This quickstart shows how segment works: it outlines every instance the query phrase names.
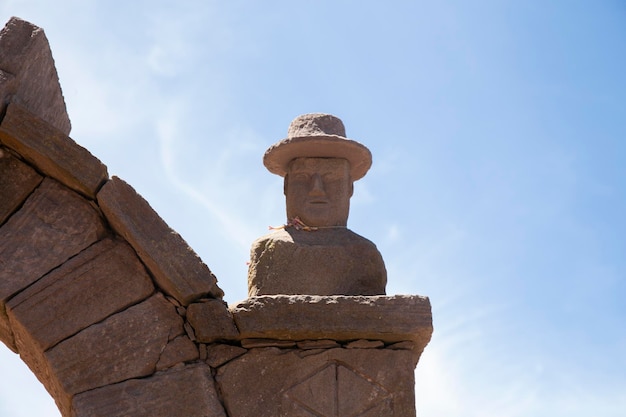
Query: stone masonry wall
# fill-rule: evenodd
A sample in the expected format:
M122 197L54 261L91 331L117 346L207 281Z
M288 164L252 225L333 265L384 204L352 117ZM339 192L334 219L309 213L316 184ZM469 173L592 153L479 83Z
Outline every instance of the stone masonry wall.
M432 332L429 300L420 296L368 297L263 296L251 298L229 308L213 274L205 264L132 187L117 177L109 178L106 166L69 137L70 126L50 49L42 29L13 17L0 33L0 340L20 356L54 398L63 416L257 416L415 416L413 370Z

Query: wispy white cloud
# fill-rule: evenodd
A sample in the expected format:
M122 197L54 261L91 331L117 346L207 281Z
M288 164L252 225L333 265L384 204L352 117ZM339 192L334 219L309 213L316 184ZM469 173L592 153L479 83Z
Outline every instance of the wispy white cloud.
M180 137L180 133L184 131L181 126L184 122L182 115L184 111L184 105L170 101L168 110L157 123L157 133L160 145L160 158L168 180L192 200L206 209L208 213L217 219L222 237L232 241L244 249L251 244L250 227L245 223L245 219L237 215L228 205L233 201L229 193L238 191L222 185L229 183L223 176L229 171L220 166L220 160L229 159L228 155L233 149L223 149L218 152L222 155L217 158L217 165L213 166L208 164L197 167L197 173L206 178L210 178L210 182L204 182L204 188L198 187L198 182L182 176L180 167L188 163L185 152L180 152L185 143ZM230 183L231 187L237 185Z

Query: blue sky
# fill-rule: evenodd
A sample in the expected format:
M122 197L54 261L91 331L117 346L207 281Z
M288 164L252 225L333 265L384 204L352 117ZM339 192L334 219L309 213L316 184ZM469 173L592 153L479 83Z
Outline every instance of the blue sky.
M435 333L416 370L417 409L420 417L621 416L626 408L626 219L626 78L626 5L620 1L390 1L385 3L369 1L82 1L4 0L0 5L2 25L14 14L43 27L50 42L73 126L71 136L109 166L109 172L132 184L176 231L180 233L213 270L230 303L246 298L246 264L251 241L285 220L281 179L265 170L260 159L268 146L285 137L290 120L301 113L330 112L344 120L348 136L369 146L375 160L369 173L356 183L348 227L376 243L385 260L389 275L388 293L429 295L433 308ZM4 377L0 382L0 416L59 416L50 398L16 356L2 346L0 362Z

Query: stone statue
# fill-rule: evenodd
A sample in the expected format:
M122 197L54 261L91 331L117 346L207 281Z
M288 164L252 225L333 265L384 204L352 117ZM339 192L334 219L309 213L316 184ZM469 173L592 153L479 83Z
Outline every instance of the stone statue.
M264 155L264 164L270 172L284 177L284 193L286 197L287 224L256 240L252 245L248 276L248 296L276 294L343 295L385 295L386 271L382 257L373 243L347 228L350 198L353 192L353 182L363 177L371 166L371 153L364 145L345 137L345 128L340 119L328 114L306 114L296 118L290 125L287 138L271 146Z

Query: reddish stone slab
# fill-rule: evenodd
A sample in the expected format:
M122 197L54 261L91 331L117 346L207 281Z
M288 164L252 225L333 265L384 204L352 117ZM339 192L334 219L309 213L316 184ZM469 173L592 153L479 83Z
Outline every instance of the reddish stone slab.
M86 200L52 179L45 179L35 192L27 199L22 208L9 219L0 229L0 259L2 263L0 270L0 340L13 347L13 339L9 328L5 310L6 300L36 281L44 275L101 238L105 233L105 227L99 214Z
M210 295L221 298L223 293L216 284L216 278L197 255L178 234L169 227L140 195L129 185L117 177L113 177L102 188L97 197L99 205L113 229L127 240L137 252L154 277L158 285L162 290L176 299L184 306L197 299Z
M157 294L142 302L87 328L71 338L67 339L45 352L45 359L51 384L48 389L57 400L70 397L78 393L130 379L147 376L154 373L160 357L169 342L182 334L182 319L175 311L175 307L164 299L163 295ZM69 404L62 404L63 408L69 408Z
M187 308L186 316L188 321L194 329L194 333L197 340L204 343L210 343L220 340L234 340L238 339L239 333L236 327L231 313L228 309L227 304L221 300L206 300L202 302L190 304Z
M300 351L274 348L255 349L219 367L216 378L228 415L240 417L270 417L283 416L296 417L323 416L404 417L415 416L414 383L414 370L412 354L408 351L380 349L329 349L313 355L302 355Z
M389 296L297 296L278 295L254 297L244 300L231 308L241 338L258 338L299 341L304 340L330 339L338 341L349 341L361 339L378 340L388 343L412 340L415 344L415 350L419 355L429 341L433 330L430 303L427 297L403 295Z
M319 340L310 340L298 342L297 345L298 348L303 350L318 349L325 349L336 348L340 347L339 343L333 340L327 339L321 339Z
M4 113L6 103L11 101L18 102L32 112L67 135L70 131L71 127L54 62L46 36L43 29L16 17L12 17L0 32L0 114Z
M0 97L5 98L0 104L0 110L4 111L9 101L11 96L15 93L19 84L17 78L12 74L1 69L0 70Z
M199 351L195 343L193 343L187 336L180 336L169 342L163 351L156 366L156 370L160 371L185 362L190 362L199 358Z
M9 321L8 317L4 308L0 308L0 339L9 349L15 353L18 353L18 349L15 340Z
M202 364L188 366L182 369L172 369L145 379L133 379L80 394L74 398L72 409L75 417L170 417L176 416L193 417L227 417L220 402L216 390L214 381L209 367Z
M7 149L0 147L0 225L2 225L10 215L18 209L30 194L41 182L42 178L35 170L11 154Z
M107 238L91 246L20 293L7 303L7 312L15 335L18 348L22 354L29 349L38 349L44 351L70 336L107 317L147 298L154 292L154 286L145 269L130 246L123 241Z
M62 132L42 119L36 116L20 105L13 103L9 106L0 126L0 141L15 151L45 174L56 179L76 191L94 200L99 187L108 179L107 168L98 159Z
M231 360L244 354L248 351L241 347L231 345L223 344L212 344L207 346L206 345L207 355L206 362L212 367L216 368Z
M199 343L198 345L199 355L199 359L202 361L206 361L207 357L207 345L205 344Z
M241 346L247 349L258 348L271 347L284 348L293 348L297 346L297 342L289 340L265 339L260 339L256 338L254 339L241 339Z
M350 349L376 349L384 347L384 343L379 340L374 341L370 340L359 339L349 343L345 345L345 348Z

